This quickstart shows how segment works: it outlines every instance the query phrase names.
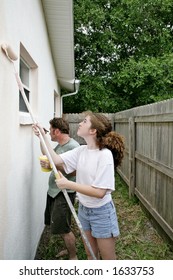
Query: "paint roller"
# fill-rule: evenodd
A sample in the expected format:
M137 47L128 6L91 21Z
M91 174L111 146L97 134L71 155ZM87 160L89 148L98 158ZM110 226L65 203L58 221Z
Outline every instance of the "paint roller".
M14 53L10 46L4 43L4 44L1 45L2 50L4 51L9 60L14 61L18 59L17 55Z
M31 116L33 123L36 124L37 122L35 118L30 105L26 96L23 86L22 82L16 70L14 62L15 61L18 59L18 56L15 54L10 46L11 45L3 44L2 43L1 47L3 51L6 55L7 57L13 64L15 75L18 86L23 98L27 108ZM91 246L86 235L78 218L74 208L68 195L67 191L64 188L62 191L64 195L70 209L73 215L78 227L80 231L84 241L93 259L96 260L96 258L94 254ZM60 176L53 161L45 142L43 137L41 133L39 133L39 135L40 141L43 147L51 165L57 179Z

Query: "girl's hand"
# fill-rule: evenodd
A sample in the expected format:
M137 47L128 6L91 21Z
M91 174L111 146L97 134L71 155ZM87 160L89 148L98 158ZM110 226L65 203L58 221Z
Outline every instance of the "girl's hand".
M55 180L55 181L57 185L57 187L59 187L61 189L67 189L68 188L69 190L69 187L67 187L69 182L69 180L63 176L61 172L59 170L58 174L59 172L60 177Z

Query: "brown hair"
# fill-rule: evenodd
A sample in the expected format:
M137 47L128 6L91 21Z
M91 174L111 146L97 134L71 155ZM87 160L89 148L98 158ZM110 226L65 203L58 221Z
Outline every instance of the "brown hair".
M62 132L60 133L69 134L69 123L65 120L63 118L59 118L55 117L56 118L51 119L49 122L52 127L52 128L56 129L57 128Z
M118 133L114 131L112 131L112 126L109 120L105 115L98 113L94 113L90 111L86 111L88 112L85 112L85 116L88 115L90 116L91 126L91 128L93 128L97 130L96 138L96 142L99 147L100 150L104 148L108 148L112 153L114 161L114 165L115 169L118 165L122 164L121 163L124 155L125 145L124 141L124 137Z

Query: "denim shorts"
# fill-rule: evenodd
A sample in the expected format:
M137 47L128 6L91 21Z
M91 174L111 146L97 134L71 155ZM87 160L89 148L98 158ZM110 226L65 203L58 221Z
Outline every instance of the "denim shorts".
M111 201L100 207L96 208L89 208L84 206L80 203L79 202L78 217L82 225L84 231L91 231L92 236L96 238L104 238L117 237L119 234L119 228L118 223L115 206L114 205L112 201Z

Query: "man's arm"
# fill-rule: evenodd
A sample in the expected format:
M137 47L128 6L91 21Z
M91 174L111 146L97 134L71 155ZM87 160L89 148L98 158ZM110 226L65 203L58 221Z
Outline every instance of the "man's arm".
M33 126L32 124L33 131L35 135L39 137L40 135L41 134L43 138L47 148L53 161L56 166L62 165L63 163L63 162L60 156L55 152L51 146L47 136L45 133L44 129L38 124L34 124ZM44 151L42 143L40 141L40 147L42 151L42 152L46 154L46 152Z

